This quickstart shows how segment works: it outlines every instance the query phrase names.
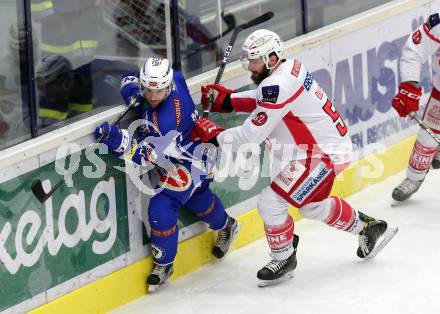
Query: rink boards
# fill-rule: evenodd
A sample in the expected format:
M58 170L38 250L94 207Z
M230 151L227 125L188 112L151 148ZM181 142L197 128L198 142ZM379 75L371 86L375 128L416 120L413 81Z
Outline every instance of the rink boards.
M144 280L152 265L145 223L147 200L139 193L132 180L120 169L126 166L123 161L103 154L87 162L73 177L73 185L61 188L44 205L40 205L30 192L30 183L37 178L53 186L60 176L55 169L63 167L59 160L93 142L92 129L103 121L112 119L123 108L115 108L106 112L17 146L0 160L0 282L0 312L22 312L37 308L31 313L70 313L105 312L145 294ZM382 7L380 11L374 9L287 42L286 49L288 57L295 57L303 63L326 92L348 124L352 141L355 146L355 162L339 176L333 192L341 196L346 196L405 168L417 128L412 122L399 118L390 105L390 100L396 91L399 80L397 66L401 48L410 32L432 12L438 12L440 1L396 1ZM228 179L218 179L213 188L225 203L229 213L237 216L243 227L234 247L240 247L263 236L263 227L255 208L259 192L268 182L268 178L249 175L252 170L230 168ZM212 260L211 251L214 234L183 210L179 213L180 243L173 280ZM250 88L248 76L235 61L227 66L224 83L229 87L245 89ZM200 99L199 86L205 82L212 82L217 71L211 71L201 76L190 79L189 84L196 102ZM213 115L214 120L226 127L238 125L246 116L232 114L223 116ZM424 64L422 82L427 93L430 89L431 74L429 64ZM264 172L265 160L262 154L251 166ZM58 147L68 141L82 146L71 145L72 151L59 151ZM97 159L104 160L106 171L102 173L96 165ZM296 211L292 209L292 214L299 218Z

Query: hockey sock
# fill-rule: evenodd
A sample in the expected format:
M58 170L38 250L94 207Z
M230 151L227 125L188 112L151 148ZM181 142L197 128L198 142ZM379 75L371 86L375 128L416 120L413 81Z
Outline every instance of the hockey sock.
M226 226L227 220L228 215L226 214L224 206L219 198L214 194L212 194L212 198L208 208L204 210L195 213L198 218L203 221L209 224L210 228L214 230L220 230Z
M339 197L331 196L331 209L329 215L325 221L325 223L329 225L338 229L352 233L357 235L363 227L364 223L360 220L356 211L345 201Z
M161 230L151 229L151 244L152 254L154 258L155 263L162 265L164 265L172 263L177 253L178 235L178 228L176 225L171 228L166 230Z
M282 260L286 259L292 255L294 251L293 245L294 223L292 216L288 215L287 219L284 223L280 225L274 226L265 225L265 230L266 236L268 243L273 255L273 260Z
M414 181L418 181L423 180L430 167L435 156L437 152L437 146L425 141L424 138L426 136L419 136L427 131L420 131L422 132L418 137L414 145L410 158L409 165L407 170L407 174L408 178Z

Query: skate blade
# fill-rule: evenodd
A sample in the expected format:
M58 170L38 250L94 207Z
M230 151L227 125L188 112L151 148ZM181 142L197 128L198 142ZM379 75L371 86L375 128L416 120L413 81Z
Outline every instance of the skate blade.
M167 282L162 283L164 284L156 285L149 285L148 288L148 293L154 293L164 288L167 284Z
M396 228L388 228L384 234L382 236L382 241L374 247L373 251L363 259L368 260L370 260L374 258L387 244L391 241L398 231L398 230L397 226Z
M273 280L263 280L259 279L257 285L257 286L261 288L269 286L276 285L289 280L295 277L295 275L294 271L291 271L283 276L283 277Z

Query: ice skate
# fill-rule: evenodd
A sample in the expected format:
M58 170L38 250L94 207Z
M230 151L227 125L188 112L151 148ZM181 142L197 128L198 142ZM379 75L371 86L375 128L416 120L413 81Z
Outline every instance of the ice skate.
M406 178L393 190L392 194L392 198L397 201L401 202L406 200L419 189L423 181L424 180L416 181L412 180L408 178Z
M218 231L218 235L214 245L212 253L216 258L220 259L224 257L230 248L233 241L240 230L241 226L233 217L228 217L228 219L225 227Z
M153 269L151 273L148 277L147 280L148 290L150 293L159 290L165 283L166 285L167 280L173 273L173 264L164 265L156 264L154 263Z
M293 245L294 247L294 251L291 256L286 259L282 260L271 260L268 264L258 271L257 276L259 281L257 285L260 287L265 287L271 285L277 284L288 280L294 277L294 269L296 268L297 264L296 254L299 237L296 235L294 235Z
M394 237L398 230L397 228L388 228L386 222L381 220L377 220L364 214L359 211L359 217L365 224L364 228L359 234L359 247L357 251L358 257L368 260L373 258L387 245L390 240Z

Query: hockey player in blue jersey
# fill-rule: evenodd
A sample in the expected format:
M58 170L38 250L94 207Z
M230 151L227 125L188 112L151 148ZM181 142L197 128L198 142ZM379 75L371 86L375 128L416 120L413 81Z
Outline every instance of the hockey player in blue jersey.
M151 244L154 261L154 267L147 279L149 290L153 291L165 282L173 272L173 264L177 251L178 236L177 217L178 209L185 206L201 220L207 223L211 229L219 231L213 250L213 255L221 259L227 252L239 229L237 222L233 217L228 216L220 199L210 190L209 185L213 180L211 175L202 171L197 172L197 178L191 176L196 158L192 156L194 150L200 142L191 142L190 135L198 114L182 74L172 69L167 59L148 58L139 73L123 76L121 83L121 93L127 105L134 97L138 102L136 109L139 113L139 117L145 119L136 139L132 139L127 130L104 123L96 129L95 135L98 139L104 133L103 141L116 156L127 155L137 164L153 163L160 171L162 175L156 188L159 192L151 198L148 208L148 218L151 229ZM170 145L173 151L182 152L177 156L165 156L164 147L169 151Z

